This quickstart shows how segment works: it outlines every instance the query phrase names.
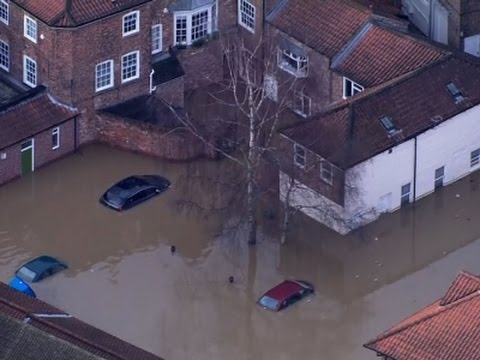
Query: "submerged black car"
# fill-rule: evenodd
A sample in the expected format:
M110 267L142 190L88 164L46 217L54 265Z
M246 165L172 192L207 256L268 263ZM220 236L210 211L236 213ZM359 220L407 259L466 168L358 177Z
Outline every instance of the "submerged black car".
M100 200L101 203L115 210L120 211L126 210L146 200L163 192L169 188L171 184L170 181L163 177L156 175L139 175L128 177L115 184L104 193Z

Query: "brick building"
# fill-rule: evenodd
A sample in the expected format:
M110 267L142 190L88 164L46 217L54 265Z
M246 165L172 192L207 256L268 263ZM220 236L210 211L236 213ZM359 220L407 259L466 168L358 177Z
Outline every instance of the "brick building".
M60 1L0 0L0 69L30 87L42 84L48 87L50 93L64 102L78 107L82 113L79 123L79 142L83 143L97 139L101 118L98 111L140 96L156 96L176 106L184 106L184 94L222 80L222 49L217 34L236 26L236 19L232 16L236 11L236 2L232 0L203 0L199 1L171 0Z
M17 177L31 172L35 169L67 154L75 150L77 146L76 128L78 123L77 118L79 113L76 109L61 103L50 95L45 87L40 86L13 97L0 105L0 123L1 127L0 138L0 185Z

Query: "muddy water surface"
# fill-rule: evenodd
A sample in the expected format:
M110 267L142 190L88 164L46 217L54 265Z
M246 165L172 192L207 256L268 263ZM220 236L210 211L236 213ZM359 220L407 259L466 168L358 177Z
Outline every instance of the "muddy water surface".
M324 359L343 360L376 359L375 354L362 348L362 344L388 327L441 296L461 268L480 274L480 220L480 193L476 177L466 179L400 212L383 217L377 222L349 236L341 237L302 216L295 218L293 231L286 245L280 247L274 218L263 219L259 244L253 249L246 247L241 228L235 232L227 231L239 213L222 210L229 204L239 208L225 190L221 174L230 171L227 165L220 163L171 164L101 146L91 146L63 160L0 188L0 281L7 282L17 267L26 260L41 254L58 256L70 264L70 269L35 285L35 290L40 298L106 331L169 360ZM174 183L169 191L128 212L116 213L101 206L97 200L105 189L120 178L134 173L161 173ZM256 299L268 288L288 277L307 279L316 285L317 294L280 313L270 313L255 305ZM231 274L236 281L231 285L227 280ZM267 206L266 213L275 213L273 207ZM177 246L174 255L170 250L171 245ZM214 207L217 211L202 211Z

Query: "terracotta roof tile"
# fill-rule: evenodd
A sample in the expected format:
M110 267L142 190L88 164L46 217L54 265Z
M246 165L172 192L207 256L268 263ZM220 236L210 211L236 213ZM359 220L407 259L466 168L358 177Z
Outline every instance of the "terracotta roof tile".
M52 26L68 27L82 25L130 8L152 1L153 0L117 0L113 1L107 0L71 0L69 9L66 9L66 0L10 0L24 9L45 23Z
M478 348L480 341L480 291L476 290L472 293L463 293L457 289L470 289L473 283L480 284L480 278L463 272L451 286L446 296L454 289L456 294L461 296L445 305L441 305L441 301L436 302L402 323L389 330L375 339L367 343L365 347L385 356L398 360L480 360L480 352Z
M280 131L283 134L329 160L344 169L348 168L396 145L475 105L480 104L480 64L471 60L467 60L460 56L452 56L432 65L411 73L407 76L342 103L328 112L321 114L306 122ZM463 93L466 99L457 105L445 86L452 80ZM390 116L398 131L395 136L389 136L379 121L382 116ZM330 140L325 142L326 137Z
M333 57L361 27L364 23L368 21L371 14L369 10L359 5L341 0L287 0L283 7L274 10L268 18L269 22L280 30L326 56Z
M369 23L358 38L353 38L351 42L332 62L332 69L338 72L365 87L375 86L414 70L445 57L448 53L421 40L399 32Z
M8 102L0 107L0 148L4 148L14 144L72 118L79 114L78 110L67 106L60 103L53 98L42 85L25 93L13 98Z
M83 322L73 317L64 318L40 317L34 314L64 314L66 313L40 300L25 295L0 282L0 313L22 321L26 321L32 326L46 333L76 346L92 354L108 360L160 360L162 359L118 338Z

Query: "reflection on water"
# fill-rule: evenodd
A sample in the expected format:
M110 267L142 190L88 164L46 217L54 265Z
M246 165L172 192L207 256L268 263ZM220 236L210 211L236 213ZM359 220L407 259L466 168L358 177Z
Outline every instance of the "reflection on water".
M439 297L461 268L480 273L480 263L476 259L480 236L478 179L474 176L464 180L395 214L383 216L379 221L343 238L303 216L294 218L292 234L284 247L278 244L276 219L264 219L261 225L262 232L257 247L248 249L241 227L235 233L222 231L236 224L241 206L237 191L226 177L239 178L228 163L198 162L190 164L173 164L100 146L91 146L78 153L26 177L0 188L3 209L0 213L0 280L6 282L21 263L34 256L48 254L60 257L69 263L70 269L40 283L34 288L40 297L88 322L167 359L319 359L373 359L376 355L360 347L363 343L397 321ZM118 214L101 206L97 200L105 189L119 179L133 173L158 173L170 179L173 185L167 192L130 211ZM254 303L265 290L287 277L303 278L316 284L317 294L280 313L266 312ZM228 276L234 276L234 283L229 283Z

